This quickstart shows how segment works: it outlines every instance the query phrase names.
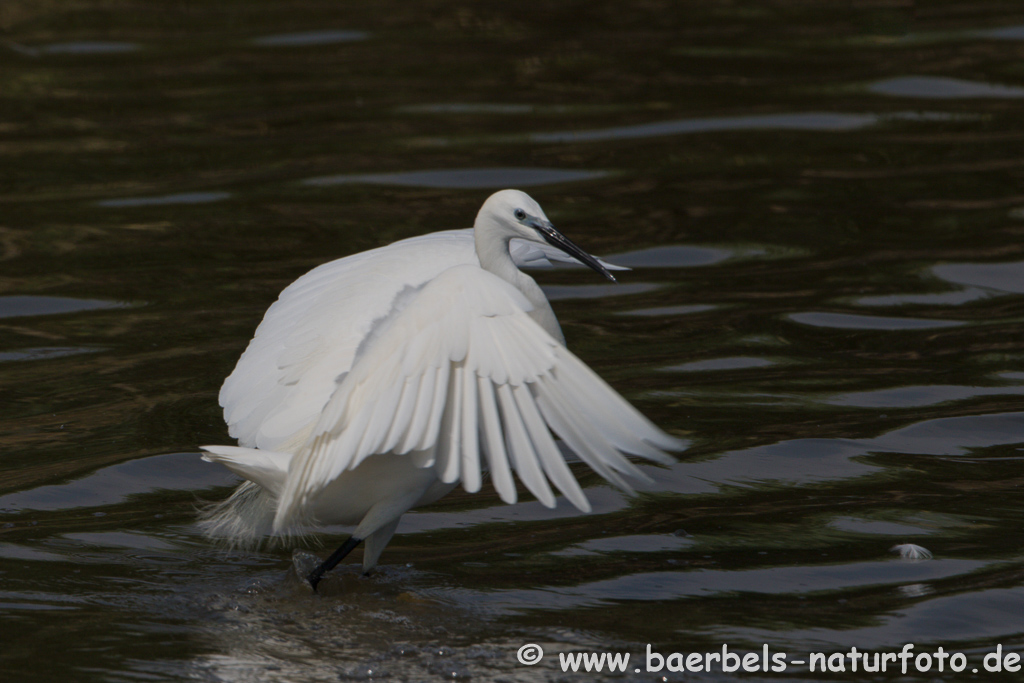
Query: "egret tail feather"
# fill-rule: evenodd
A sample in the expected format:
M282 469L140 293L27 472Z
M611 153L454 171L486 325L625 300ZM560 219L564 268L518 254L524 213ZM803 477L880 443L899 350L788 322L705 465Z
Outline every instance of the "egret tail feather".
M200 509L198 525L203 534L208 538L231 549L254 549L265 543L271 546L290 544L307 536L298 526L275 532L273 528L274 517L277 506L277 498L261 486L251 481L245 481L226 500L210 504Z

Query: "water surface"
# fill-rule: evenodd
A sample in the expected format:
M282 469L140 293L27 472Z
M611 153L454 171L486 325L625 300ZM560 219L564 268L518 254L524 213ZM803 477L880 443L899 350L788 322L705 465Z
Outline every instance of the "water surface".
M435 170L377 174L363 174L324 176L306 179L303 184L315 186L327 186L349 184L373 184L417 187L471 189L500 189L514 187L531 187L564 182L590 180L603 177L607 173L599 171L578 171L542 168L513 168L488 168Z
M1024 97L1024 88L952 78L929 76L906 76L879 81L870 85L869 90L873 93L892 96L937 99L988 98L1017 98Z
M975 668L997 644L1012 652L1024 647L1021 468L1024 458L1024 290L1021 9L1018 2L847 3L765 2L609 3L295 2L61 3L8 0L0 13L0 404L0 672L10 681L457 681L737 680L721 673L562 673L558 652L738 650L787 652L924 649L963 652ZM610 487L578 460L570 463L595 511L583 516L561 498L551 511L527 495L506 506L488 485L406 515L374 576L359 576L359 552L312 595L295 574L335 548L347 529L252 550L215 547L195 527L196 509L227 496L236 477L198 458L200 444L230 444L216 392L282 287L319 263L431 231L468 226L489 192L509 186L526 187L560 229L583 248L632 268L611 284L584 267L531 271L551 298L571 350L651 419L690 444L673 466L643 465L635 496ZM863 680L850 672L821 675L796 667L747 681ZM515 659L523 643L539 643L548 655L534 668ZM909 562L890 549L910 542L926 547L934 559ZM932 671L906 680L960 681L971 675Z

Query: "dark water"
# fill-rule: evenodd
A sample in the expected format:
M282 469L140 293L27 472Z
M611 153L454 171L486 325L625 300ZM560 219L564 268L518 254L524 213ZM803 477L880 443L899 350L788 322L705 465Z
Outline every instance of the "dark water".
M964 652L967 671L912 673L910 680L999 679L981 668L984 653L1024 647L1024 160L1024 6L1016 2L730 2L546 3L76 2L5 0L0 9L0 671L10 681L596 680L610 674L560 672L557 652L632 652L625 679L864 680L904 678L895 673L815 673L795 664L782 673L635 673L648 643L663 654L731 650L806 654L863 651ZM193 527L196 506L226 496L233 476L198 460L197 445L229 442L215 395L278 290L315 264L409 236L469 224L487 193L510 184L528 188L564 232L589 250L634 267L616 288L577 268L540 273L574 351L659 424L692 442L675 467L644 466L655 482L630 499L576 464L596 513L501 503L493 492L453 495L405 519L372 579L345 568L313 598L292 575L292 548L233 554L209 545ZM548 655L538 667L521 666L515 654L524 643L541 644ZM934 559L910 562L889 549L908 542L928 548Z

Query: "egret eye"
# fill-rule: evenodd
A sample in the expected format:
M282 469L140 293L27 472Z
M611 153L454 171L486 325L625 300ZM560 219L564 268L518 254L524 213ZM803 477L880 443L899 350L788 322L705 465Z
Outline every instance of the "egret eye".
M514 217L518 220L524 220L526 217L526 213L522 208L518 208L514 210Z

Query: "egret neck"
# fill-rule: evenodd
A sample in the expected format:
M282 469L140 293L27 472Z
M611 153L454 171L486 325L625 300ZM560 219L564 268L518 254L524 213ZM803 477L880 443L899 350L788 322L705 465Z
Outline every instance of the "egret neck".
M519 270L512 258L510 252L510 240L519 236L506 233L501 227L478 214L474 227L475 249L482 268L511 284L524 294L534 308L527 314L558 342L565 344L565 339L555 314L542 290L533 278Z

